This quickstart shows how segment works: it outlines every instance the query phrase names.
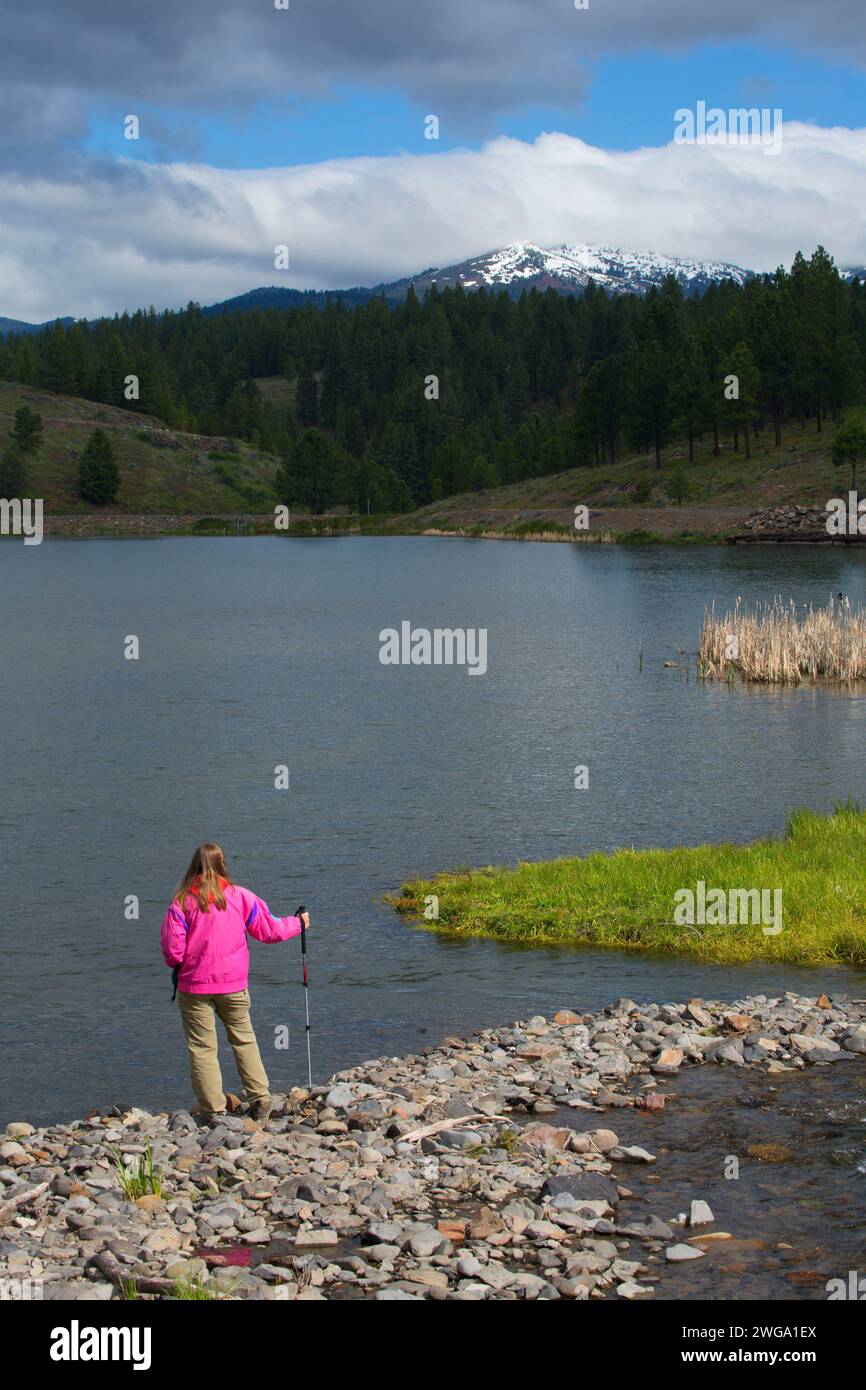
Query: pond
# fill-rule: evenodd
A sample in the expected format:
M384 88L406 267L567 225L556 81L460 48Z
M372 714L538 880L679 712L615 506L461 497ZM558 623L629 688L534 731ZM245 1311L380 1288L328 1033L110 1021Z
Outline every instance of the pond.
M866 558L860 550L763 547L633 547L354 537L337 540L235 539L47 540L40 546L0 545L2 585L3 935L8 990L2 1025L2 1119L65 1119L118 1101L163 1107L191 1102L179 1021L158 947L158 928L172 889L200 839L222 843L233 874L285 914L304 901L313 913L310 956L314 1072L320 1079L344 1064L415 1049L439 1037L568 1005L591 1010L621 995L656 1001L780 990L866 992L864 972L763 966L733 967L566 948L526 949L442 938L405 925L381 900L410 876L450 867L710 840L744 841L781 831L789 808L866 796L866 701L858 691L754 688L697 683L684 655L696 647L705 604L782 597L821 603L840 590L855 604L866 598ZM253 947L253 1015L275 1089L305 1077L300 951L295 943ZM383 632L415 629L469 632L483 662L382 662ZM588 768L588 786L575 787L577 766Z

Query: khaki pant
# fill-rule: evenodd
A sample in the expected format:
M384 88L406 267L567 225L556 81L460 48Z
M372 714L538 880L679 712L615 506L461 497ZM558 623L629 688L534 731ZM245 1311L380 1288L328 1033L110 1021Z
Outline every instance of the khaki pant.
M204 1109L211 1112L225 1112L226 1104L219 1062L216 1017L223 1023L232 1048L239 1073L250 1102L269 1099L269 1084L259 1051L249 1012L250 998L248 989L224 994L192 994L179 991L177 995L190 1058L192 1085L199 1102Z

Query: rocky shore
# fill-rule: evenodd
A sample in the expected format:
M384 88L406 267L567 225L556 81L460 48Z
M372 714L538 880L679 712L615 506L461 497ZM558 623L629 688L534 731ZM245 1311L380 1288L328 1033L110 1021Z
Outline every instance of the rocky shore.
M849 544L863 543L864 537L859 535L835 535L828 531L828 508L811 508L798 505L787 505L765 508L751 514L743 523L740 529L727 538L730 543L740 544L753 543L769 543Z
M416 1056L377 1059L341 1072L325 1084L275 1097L272 1118L255 1122L241 1108L203 1124L187 1111L157 1114L120 1109L38 1129L23 1121L9 1124L0 1143L0 1286L5 1296L74 1299L219 1297L237 1299L579 1299L651 1297L673 1265L701 1259L725 1241L756 1232L720 1231L702 1192L693 1190L681 1211L635 1211L630 1176L657 1160L649 1148L619 1142L617 1114L645 1114L648 1144L663 1134L666 1101L676 1107L676 1078L683 1068L720 1066L776 1076L817 1066L861 1064L866 1051L866 1003L787 994L781 997L641 1006L623 998L596 1014L567 1010L444 1042ZM115 1159L132 1171L152 1155L162 1191L127 1199Z

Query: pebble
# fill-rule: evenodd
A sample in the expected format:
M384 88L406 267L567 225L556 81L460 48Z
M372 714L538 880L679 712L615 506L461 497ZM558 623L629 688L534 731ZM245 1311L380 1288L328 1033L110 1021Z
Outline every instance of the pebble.
M108 1249L127 1279L139 1272L171 1280L205 1277L217 1297L233 1300L323 1301L348 1295L380 1301L649 1298L670 1264L702 1258L731 1239L728 1232L704 1232L679 1245L674 1230L707 1228L715 1219L707 1202L695 1195L681 1221L674 1210L632 1210L626 1165L664 1169L664 1079L695 1065L731 1066L766 1076L841 1060L854 1067L866 1052L866 1004L791 993L644 1006L622 998L598 1014L572 1007L441 1043L418 1056L380 1058L345 1070L321 1085L275 1097L271 1120L255 1123L237 1106L215 1126L199 1126L188 1110L157 1114L137 1107L41 1128L16 1119L0 1137L0 1202L37 1187L33 1201L16 1206L0 1233L0 1279L42 1278L44 1298L94 1301L121 1296L91 1261ZM111 1146L133 1161L149 1145L164 1176L163 1194L125 1201L111 1165ZM626 1114L658 1139L659 1162L647 1147L623 1142L603 1121ZM785 1161L783 1145L749 1144L748 1154L762 1161ZM248 1268L218 1262L238 1243L252 1252ZM405 1136L443 1121L451 1122L420 1141ZM471 1114L483 1117L466 1126L453 1123Z

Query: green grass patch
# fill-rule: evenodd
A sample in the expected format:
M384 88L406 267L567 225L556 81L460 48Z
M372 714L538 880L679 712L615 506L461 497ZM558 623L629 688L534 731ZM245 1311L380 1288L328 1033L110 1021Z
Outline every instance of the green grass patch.
M116 1148L108 1147L118 1180L127 1200L133 1201L140 1197L148 1195L162 1196L163 1178L161 1171L155 1167L150 1142L145 1145L145 1152L139 1156L138 1165L127 1165L122 1154Z
M491 937L506 942L533 944L567 943L609 949L684 954L708 961L735 962L757 959L820 964L866 965L866 813L850 801L827 816L803 808L789 814L784 836L743 846L728 844L641 851L625 850L579 858L441 873L431 879L409 881L391 904L424 927L455 935ZM710 890L769 890L769 904L776 889L781 889L781 932L765 935L765 920L677 923L678 891L687 889L696 894L700 881ZM429 922L424 916L432 894L438 899L438 920Z
M231 1292L231 1284L225 1285L220 1289L216 1287L212 1287L199 1276L195 1276L191 1278L179 1280L174 1284L171 1296L175 1301L220 1301L222 1297Z

